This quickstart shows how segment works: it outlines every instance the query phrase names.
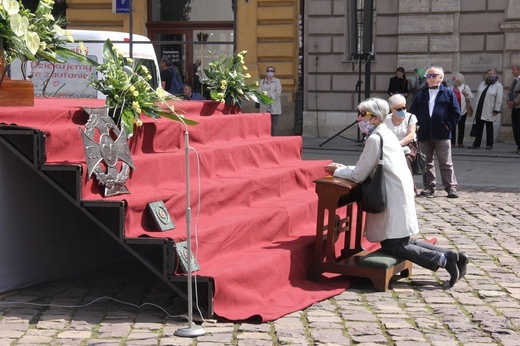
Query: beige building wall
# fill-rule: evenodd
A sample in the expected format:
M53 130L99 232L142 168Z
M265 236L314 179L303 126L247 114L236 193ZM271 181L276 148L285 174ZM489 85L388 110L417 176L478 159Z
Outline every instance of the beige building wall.
M280 79L283 92L281 97L282 103L282 114L279 118L279 134L291 135L294 124L294 103L298 82L299 22L300 0L238 0L238 8L236 22L237 51L247 50L246 64L250 69L250 73L257 81L266 76L266 68L271 65L276 68L276 77ZM244 111L253 111L250 105L245 107Z
M375 0L374 35L374 49L375 55L370 68L370 96L388 99L388 82L398 66L402 66L412 76L414 67L426 68L431 65L443 66L447 80L455 72L461 72L474 93L488 68L493 66L499 70L500 80L504 86L504 96L508 93L512 78L510 67L512 62L520 61L520 1L514 0ZM303 129L303 136L329 137L356 120L356 107L361 95L355 88L359 80L363 81L361 99L365 97L364 86L366 68L363 61L353 61L346 55L347 39L346 1L336 0L305 0L305 95ZM499 141L511 141L510 112L505 106L495 126ZM471 126L471 119L466 125Z
M67 0L67 19L70 23L68 27L70 29L98 30L130 32L130 25L129 14L120 14L112 13L112 0ZM146 23L147 4L146 0L132 0L133 8L133 33L147 36Z

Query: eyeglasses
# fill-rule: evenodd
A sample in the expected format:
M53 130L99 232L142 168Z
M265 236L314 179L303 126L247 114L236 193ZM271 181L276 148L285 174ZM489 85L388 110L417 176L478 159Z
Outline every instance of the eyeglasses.
M400 108L392 108L395 110L399 112L407 109L405 108L407 107L402 107Z
M425 77L428 78L435 78L440 75L438 74L426 74Z
M267 72L276 72L273 70L267 70Z
M371 112L363 110L364 111L360 111L359 115L360 117L364 117L368 115L372 116L371 117L371 118L375 117Z

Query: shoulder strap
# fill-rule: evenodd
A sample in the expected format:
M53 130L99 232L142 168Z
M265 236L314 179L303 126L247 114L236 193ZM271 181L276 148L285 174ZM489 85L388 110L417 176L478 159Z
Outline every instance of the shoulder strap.
M380 133L376 133L380 138L380 161L384 160L383 159L383 139L381 134Z

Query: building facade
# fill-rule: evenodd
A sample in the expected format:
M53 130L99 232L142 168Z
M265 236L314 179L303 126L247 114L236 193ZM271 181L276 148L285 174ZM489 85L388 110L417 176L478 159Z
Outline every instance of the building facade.
M488 68L495 67L499 72L500 81L504 87L504 95L508 94L512 82L511 65L520 61L520 1L514 0L373 0L373 26L371 52L361 50L362 54L356 55L351 41L358 33L348 32L357 28L348 21L357 20L348 14L357 8L367 6L367 1L351 0L305 0L304 33L305 42L303 136L330 137L354 122L357 116L356 105L367 96L388 98L387 90L389 81L399 66L404 67L410 78L415 67L425 69L432 64L443 67L447 80L451 79L451 73L462 72L474 95ZM510 112L504 100L501 114L495 122L496 138L500 141L512 141ZM368 30L363 25L357 27L358 31ZM467 120L467 126L471 126L471 120ZM356 136L346 130L347 135Z

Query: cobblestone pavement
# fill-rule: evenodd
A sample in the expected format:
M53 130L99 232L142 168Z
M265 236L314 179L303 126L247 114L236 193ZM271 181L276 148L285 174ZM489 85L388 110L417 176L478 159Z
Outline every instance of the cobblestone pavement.
M165 284L134 263L123 263L87 274L13 292L0 300L0 345L212 345L409 345L520 345L520 231L520 155L505 153L514 146L505 145L488 157L485 152L468 157L465 152L454 150L454 161L461 190L460 199L448 199L442 192L433 198L417 198L417 206L422 238L436 237L440 245L466 252L471 258L466 277L450 289L443 288L442 282L450 278L443 268L434 273L414 265L412 278L392 280L389 292L374 292L370 282L360 278L346 291L332 298L268 323L230 323L223 321L206 321L202 323L207 334L196 338L176 337L173 332L187 324L184 320L172 316L180 304ZM317 150L307 142L304 159L331 159L341 162L355 163L359 150ZM42 305L11 304L11 302L37 303ZM147 304L141 307L122 303Z

